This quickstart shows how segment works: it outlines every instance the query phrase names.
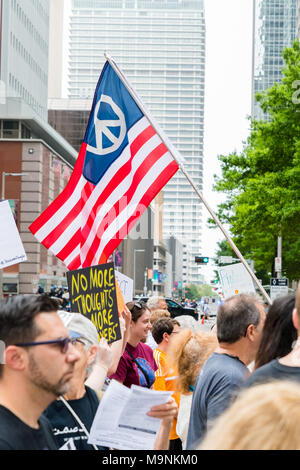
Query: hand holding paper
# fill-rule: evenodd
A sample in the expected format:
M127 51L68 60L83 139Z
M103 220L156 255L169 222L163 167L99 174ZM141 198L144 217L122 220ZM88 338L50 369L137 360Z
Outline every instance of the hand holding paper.
M116 381L112 380L101 401L91 428L89 443L93 443L97 445L102 445L123 450L149 450L154 448L155 441L161 424L160 418L164 418L168 415L167 422L170 418L169 412L174 413L174 406L171 402L166 406L161 407L169 401L172 392L160 392L133 385L130 389Z
M152 416L152 417L161 419L166 423L170 422L171 423L178 413L178 407L174 399L175 398L170 397L169 401L166 403L159 405L153 406L147 414L148 416Z

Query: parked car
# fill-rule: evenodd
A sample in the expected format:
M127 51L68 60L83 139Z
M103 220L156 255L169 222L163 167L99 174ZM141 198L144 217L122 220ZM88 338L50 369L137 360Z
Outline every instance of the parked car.
M167 298L165 298L167 304L168 310L170 313L172 318L183 315L188 315L192 316L195 320L198 320L198 312L197 308L192 308L183 306L173 299ZM141 300L145 302L147 302L147 301L149 297L143 297L143 296L138 298L136 297L135 296L134 300Z

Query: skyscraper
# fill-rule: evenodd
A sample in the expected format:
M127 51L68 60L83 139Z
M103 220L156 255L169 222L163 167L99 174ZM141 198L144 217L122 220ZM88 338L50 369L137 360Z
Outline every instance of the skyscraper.
M37 292L39 283L46 290L50 290L51 284L66 284L66 269L62 262L56 258L38 242L29 232L28 227L62 190L68 181L77 156L75 150L57 133L47 124L48 92L48 72L49 0L0 0L0 155L1 195L10 202L27 257L27 261L14 264L3 269L3 291L6 295L19 293L28 294ZM2 283L0 278L0 298Z
M296 0L296 35L300 40L300 0Z
M253 81L252 116L256 119L261 119L266 118L259 105L255 100L255 94L260 91L265 90L272 86L275 82L280 83L282 75L282 67L284 63L282 56L282 50L291 45L296 36L296 8L297 0L254 0L254 23L253 46Z
M201 191L202 189L203 138L204 128L205 35L204 0L91 0L72 0L72 10L70 22L70 42L68 92L68 98L75 99L92 97L100 71L104 63L104 52L110 54L120 66L151 112L186 161L185 167ZM201 254L202 211L200 202L182 174L178 172L164 189L164 238L174 235L187 245L189 254L189 277L185 282L199 282L199 268L194 262L194 256Z
M48 78L48 48L49 26L49 0L19 1L21 0L0 0L0 16L1 21L0 40L1 64L0 75L1 83L4 89L6 97L21 98L37 115L40 118L47 122Z

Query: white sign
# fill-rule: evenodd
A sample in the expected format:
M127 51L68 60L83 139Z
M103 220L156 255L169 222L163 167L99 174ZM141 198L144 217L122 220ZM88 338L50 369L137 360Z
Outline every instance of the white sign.
M275 270L276 272L280 272L282 268L282 261L281 257L275 257Z
M26 261L27 257L10 207L9 202L6 200L0 202L0 228L1 226L0 235L0 269L22 262Z
M288 287L286 286L271 286L270 289L270 295L271 301L273 301L278 297L284 296L288 294Z
M106 390L97 410L90 432L88 443L97 445L101 445L115 449L124 450L152 450L154 446L155 440L161 423L160 419L151 417L146 414L153 406L167 403L172 392L151 390L140 386L132 385L130 389L117 381L112 380Z
M121 291L123 295L125 303L127 303L133 300L133 279L130 278L119 272L115 270L115 276L119 285Z
M288 279L286 278L271 278L270 287L270 297L273 302L277 297L280 297L288 294Z
M233 260L232 256L220 256L218 260L219 263L222 264L229 264L233 262Z
M224 267L218 268L218 272L225 299L230 297L236 295L243 293L255 293L254 285L251 277L245 267L242 263L238 263L230 265Z

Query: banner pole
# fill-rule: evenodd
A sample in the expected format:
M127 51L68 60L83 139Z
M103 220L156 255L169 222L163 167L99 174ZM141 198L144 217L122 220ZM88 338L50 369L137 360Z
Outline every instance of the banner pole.
M118 76L136 103L147 118L179 166L181 171L188 181L214 220L216 224L220 229L227 240L231 247L242 263L262 294L270 305L272 302L269 296L259 281L243 256L233 241L230 236L196 186L192 179L186 171L183 165L183 161L181 156L179 153L162 130L153 119L143 103L133 88L124 74L119 68L112 58L105 53L104 56Z

